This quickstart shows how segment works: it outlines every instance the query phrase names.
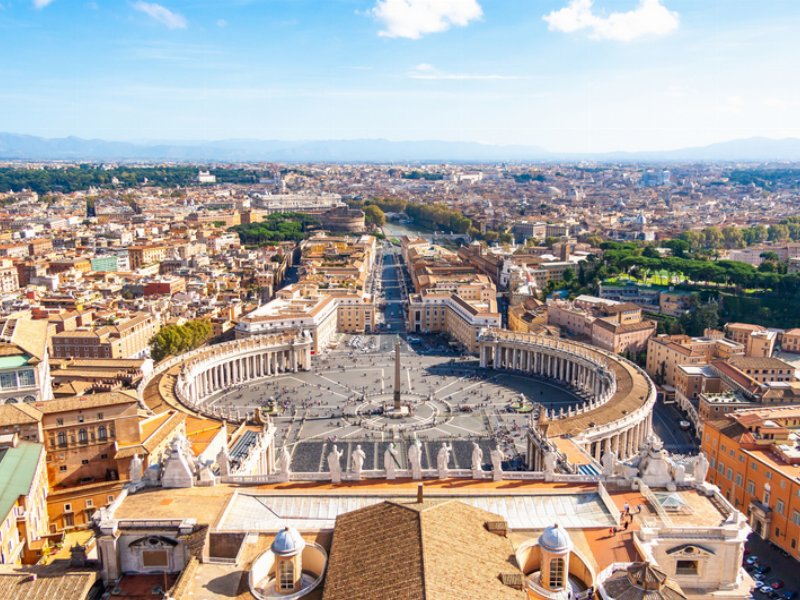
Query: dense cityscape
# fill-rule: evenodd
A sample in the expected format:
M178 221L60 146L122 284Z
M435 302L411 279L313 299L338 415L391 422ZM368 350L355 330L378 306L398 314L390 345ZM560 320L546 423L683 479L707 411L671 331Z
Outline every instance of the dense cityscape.
M292 0L69 2L63 0L0 0L0 244L0 600L800 600L800 80L792 76L800 49L800 4L782 1L606 0Z
M257 599L281 595L282 560L303 576L284 585L324 597L368 597L352 589L386 584L357 579L343 565L369 550L391 556L394 549L367 544L372 518L404 521L407 501L420 520L422 540L455 535L445 523L459 521L480 565L495 559L501 578L475 581L475 595L556 598L614 594L623 577L663 577L661 586L689 598L724 589L727 597L749 598L753 587L777 596L798 584L789 564L799 558L800 490L795 472L800 413L800 308L800 228L797 171L768 165L508 164L341 165L337 164L146 165L9 163L3 166L2 321L3 363L0 372L5 515L0 550L3 564L62 574L88 595L110 590L110 597L128 597L145 584L179 597L227 597L242 589ZM497 544L480 541L487 509L504 529L497 559L482 556ZM551 571L553 560L564 560L561 587ZM211 580L235 574L212 595Z

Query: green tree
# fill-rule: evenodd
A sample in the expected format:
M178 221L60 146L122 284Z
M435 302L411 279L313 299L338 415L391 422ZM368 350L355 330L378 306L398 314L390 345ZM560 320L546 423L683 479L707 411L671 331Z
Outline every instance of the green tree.
M363 208L365 215L365 222L367 226L381 227L386 224L386 219L385 214L379 206L375 205L368 205Z
M150 340L151 352L151 357L158 362L169 356L179 354L198 347L206 343L213 333L213 327L209 321L202 319L197 319L181 325L169 325L164 327Z

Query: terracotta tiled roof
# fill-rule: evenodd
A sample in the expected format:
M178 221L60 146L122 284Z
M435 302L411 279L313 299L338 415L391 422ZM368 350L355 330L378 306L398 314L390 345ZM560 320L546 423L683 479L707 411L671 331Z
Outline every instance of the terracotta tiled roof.
M54 565L43 567L31 567L4 565L0 568L0 598L19 600L84 600L87 596L90 589L97 579L97 573L93 571L79 570L70 571L60 565ZM31 578L32 574L36 574L36 579Z
M508 539L487 531L486 523L501 520L497 515L474 508L458 501L425 500L422 504L414 501L389 501L341 515L337 518L324 592L323 600L393 598L439 600L460 600L464 598L520 599L525 597L524 592L504 584L503 578L522 573L513 560L513 546Z
M135 391L126 392L125 391L102 393L84 396L67 397L48 401L37 402L33 406L43 413L47 414L73 410L94 408L122 404L137 403L138 401Z
M34 407L26 403L18 403L16 404L6 404L0 405L0 426L10 426L15 425L30 424L41 421L42 413Z

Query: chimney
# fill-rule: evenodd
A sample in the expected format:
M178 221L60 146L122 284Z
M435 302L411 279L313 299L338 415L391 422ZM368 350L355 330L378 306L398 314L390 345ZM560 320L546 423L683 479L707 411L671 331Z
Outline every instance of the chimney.
M424 488L423 484L419 484L418 486L417 493L417 503L423 503L424 497Z

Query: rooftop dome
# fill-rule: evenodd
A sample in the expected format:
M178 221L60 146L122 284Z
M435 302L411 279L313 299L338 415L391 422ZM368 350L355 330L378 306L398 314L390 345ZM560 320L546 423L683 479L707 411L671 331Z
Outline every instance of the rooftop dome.
M545 529L538 540L539 545L546 550L553 552L566 552L572 550L572 544L568 533L562 526L556 524Z
M271 546L271 550L274 554L284 556L296 554L302 551L306 544L303 538L295 528L286 527L277 533Z

